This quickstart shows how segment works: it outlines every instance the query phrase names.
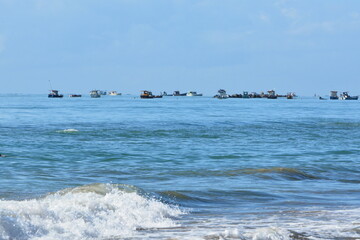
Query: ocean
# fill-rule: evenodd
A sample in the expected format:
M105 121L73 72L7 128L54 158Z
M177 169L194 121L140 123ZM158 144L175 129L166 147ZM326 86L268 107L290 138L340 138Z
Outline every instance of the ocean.
M1 94L0 99L0 153L7 156L0 158L0 239L180 239L250 239L254 240L297 239L360 239L360 102L335 100L321 101L315 98L279 99L216 99L209 97L165 97L161 99L141 99L137 96L106 96L96 99L85 96L78 98L49 99L46 95Z

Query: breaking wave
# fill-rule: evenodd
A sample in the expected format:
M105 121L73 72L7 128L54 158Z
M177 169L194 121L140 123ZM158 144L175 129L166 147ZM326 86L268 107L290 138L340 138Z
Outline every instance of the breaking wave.
M312 240L335 239L354 240L360 238L360 227L358 221L358 216L360 209L356 208L357 209L331 210L298 211L272 213L274 215L265 216L258 218L249 217L237 222L230 221L226 224L223 219L216 222L212 222L211 225L216 226L211 229L214 231L206 235L205 239L211 240L226 239L259 240ZM206 224L203 228L209 228Z
M74 188L66 189L48 195L42 198L19 201L0 200L0 239L79 239L122 238L131 237L136 231L141 230L155 228L169 228L178 226L173 218L185 213L177 207L165 204L156 199L147 196L141 192L141 190L133 186L123 185L99 184L94 184Z

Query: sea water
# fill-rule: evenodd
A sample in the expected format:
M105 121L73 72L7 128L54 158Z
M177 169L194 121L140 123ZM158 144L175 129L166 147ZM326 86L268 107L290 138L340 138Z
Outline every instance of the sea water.
M228 99L220 100L209 97L165 97L161 99L141 99L136 96L106 96L96 99L85 96L78 98L49 99L46 95L4 95L0 96L0 153L7 156L0 159L0 239L267 239L360 239L360 169L360 101L322 101L313 98L281 99Z

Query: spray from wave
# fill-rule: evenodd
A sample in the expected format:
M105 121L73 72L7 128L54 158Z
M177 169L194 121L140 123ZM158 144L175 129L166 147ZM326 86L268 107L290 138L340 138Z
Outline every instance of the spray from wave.
M0 239L87 239L110 238L118 238L131 237L138 229L165 228L178 226L172 219L184 213L179 208L167 205L155 199L144 196L139 190L132 186L103 184L94 184L70 189L66 189L46 196L40 199L35 199L20 201L0 201Z

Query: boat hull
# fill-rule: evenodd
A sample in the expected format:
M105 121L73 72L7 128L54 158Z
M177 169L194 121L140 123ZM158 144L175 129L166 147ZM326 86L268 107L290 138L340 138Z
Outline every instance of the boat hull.
M53 95L49 94L48 97L49 98L63 98L63 95Z
M347 97L342 100L358 100L358 96L353 96L355 97Z

